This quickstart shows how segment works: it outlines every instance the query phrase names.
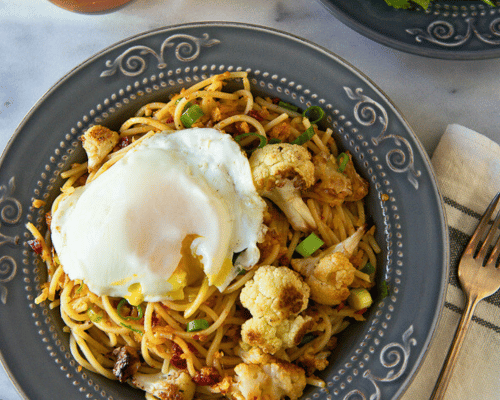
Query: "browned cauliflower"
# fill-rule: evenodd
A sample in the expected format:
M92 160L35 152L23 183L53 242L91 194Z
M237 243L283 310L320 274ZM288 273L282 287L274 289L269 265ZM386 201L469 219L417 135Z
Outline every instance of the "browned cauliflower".
M275 359L270 362L262 365L241 363L235 367L235 375L230 394L234 399L241 400L279 400L287 397L291 400L300 398L306 385L306 379L305 372L302 368L290 363Z
M312 317L299 315L295 318L290 318L280 322L280 324L275 326L271 325L263 318L252 318L246 321L242 326L241 334L243 342L249 345L258 347L266 353L275 354L281 350L291 348L299 345L305 334L311 330L315 324Z
M301 194L301 190L305 190L315 182L314 167L308 150L302 146L285 143L267 145L253 152L249 160L255 186L260 195L273 201L286 215L294 229L302 231L308 231L316 229L316 224L309 209L303 200Z
M160 399L190 400L193 399L195 391L195 385L190 376L187 372L181 371L171 367L168 373L145 374L139 373L134 374L129 381L132 385Z
M308 286L302 279L298 273L286 267L262 266L257 269L253 278L245 284L241 292L240 297L242 305L248 309L254 318L264 318L271 325L276 325L290 317L295 316L307 308L310 290Z
M336 158L332 155L325 153L319 153L312 158L315 174L315 184L308 189L308 194L333 206L340 204L344 201L356 201L362 199L368 192L368 182L358 175L354 167L352 160L352 156L347 152L349 159L343 172L339 172L339 165Z
M119 141L119 135L118 133L100 125L95 125L87 130L84 135L80 137L88 158L88 171L91 172L97 169L100 164L116 145Z
M318 303L326 305L336 305L346 300L350 293L349 286L353 283L356 270L350 262L349 257L351 256L365 232L365 227L360 227L355 233L342 242L327 249L317 256L300 259L292 259L291 264L293 269L300 273L305 279L310 288L310 298Z

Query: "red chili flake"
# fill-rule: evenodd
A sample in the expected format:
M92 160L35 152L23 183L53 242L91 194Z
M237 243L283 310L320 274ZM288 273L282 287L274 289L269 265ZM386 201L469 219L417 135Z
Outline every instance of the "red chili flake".
M278 104L281 100L278 98L274 98L271 100L273 104Z
M124 137L123 137L119 140L118 145L119 148L122 149L128 146L131 142L130 137L126 136Z
M160 318L155 314L157 313L153 313L151 318L152 322L152 326L154 327L158 325L159 325L160 321Z
M177 368L183 370L187 369L187 362L185 359L181 358L181 355L175 354L174 354L171 359L170 361L172 365L173 365Z
M169 123L173 123L174 121L174 120L173 116L171 116L164 122L168 124Z
M345 303L341 303L337 306L336 310L337 308L337 312L338 311L342 310L345 306Z
M362 314L367 311L367 308L362 308L364 309L361 309L355 312L355 314Z
M253 118L254 118L259 121L259 122L264 120L264 119L260 114L258 111L254 110L250 110L248 113L249 116Z
M29 240L27 243L36 254L40 254L42 253L43 249L41 241L37 239L32 239L34 240Z
M192 379L197 385L202 386L211 386L219 383L222 379L218 371L213 367L202 367L200 372L199 370Z

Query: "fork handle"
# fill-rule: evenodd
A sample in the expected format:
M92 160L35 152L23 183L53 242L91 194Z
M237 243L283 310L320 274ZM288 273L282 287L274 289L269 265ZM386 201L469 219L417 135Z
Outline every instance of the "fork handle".
M451 379L458 355L461 348L473 315L475 308L481 299L477 296L467 298L466 308L461 318L460 323L444 364L431 398L433 400L443 400L447 388Z

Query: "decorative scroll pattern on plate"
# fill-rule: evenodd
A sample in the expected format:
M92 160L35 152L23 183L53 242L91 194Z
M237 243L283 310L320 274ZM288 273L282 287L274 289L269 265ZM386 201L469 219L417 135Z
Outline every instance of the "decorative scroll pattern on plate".
M437 20L432 22L426 29L416 28L405 29L407 33L415 36L416 42L421 43L427 41L437 45L450 48L462 46L474 37L486 44L494 46L500 45L500 18L493 19L490 23L488 32L480 32L476 26L474 17L465 18L466 26L465 32L459 32L456 26L450 22L443 20Z
M388 114L384 107L380 104L364 94L361 88L353 90L345 86L344 89L350 99L358 102L354 105L354 116L357 122L364 126L371 126L377 123L381 124L382 128L378 137L372 137L371 140L375 146L388 139L393 139L395 144L399 147L391 150L386 154L386 162L388 166L393 172L400 173L408 172L408 181L418 190L419 183L417 178L421 175L420 171L415 170L413 149L409 141L405 138L399 135L386 133L389 121Z
M175 48L174 55L180 61L185 62L189 62L198 58L202 47L210 47L220 43L219 39L210 39L208 34L204 33L201 38L185 34L176 34L171 36L164 40L158 53L150 47L139 45L131 47L125 51L113 61L110 60L106 61L106 67L110 68L101 73L99 77L108 77L113 75L119 70L125 75L131 77L141 75L146 69L148 64L145 56L150 55L158 61L157 69L165 69L168 65L165 59L166 51L171 48Z
M7 185L0 186L0 247L7 245L18 245L19 241L19 236L9 236L3 233L5 227L13 226L19 223L22 215L22 206L20 202L11 196L15 190L15 179L13 176L9 181ZM0 300L4 305L7 302L8 290L5 284L11 281L15 276L17 272L17 263L12 256L4 255L0 259Z
M343 400L382 400L382 393L378 383L389 383L393 382L402 376L406 372L411 351L411 345L416 346L417 342L412 336L413 332L413 324L404 333L402 337L404 343L390 343L384 346L380 353L380 361L383 367L390 369L385 377L378 377L373 375L370 370L366 370L363 374L363 378L367 379L374 385L374 392L368 397L361 390L357 389L351 391L345 396Z

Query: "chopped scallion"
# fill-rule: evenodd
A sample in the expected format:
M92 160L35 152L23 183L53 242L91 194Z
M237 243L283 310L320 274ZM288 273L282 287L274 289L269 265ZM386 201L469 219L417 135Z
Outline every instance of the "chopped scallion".
M306 109L303 113L303 117L308 118L312 125L313 124L317 124L324 117L325 113L324 111L321 107L317 106L311 106Z
M188 322L187 327L187 332L193 332L208 329L209 327L209 323L204 319L197 319L192 321Z
M359 310L367 309L372 305L373 301L371 296L368 290L364 288L356 288L350 290L350 294L347 300L348 304L354 309L358 311Z
M313 233L310 234L310 235L297 245L296 250L296 251L304 257L307 257L311 255L323 245L324 243L318 236Z
M338 171L343 173L349 161L349 155L346 153L342 152L338 157L337 159L339 164Z
M248 150L246 151L251 152L256 149L264 147L268 142L266 137L255 132L248 132L236 136L234 139L236 142L240 143L243 138L250 136L254 136L260 140L259 145L254 149Z
M190 108L185 109L180 118L180 119L182 123L186 128L190 128L196 121L204 115L204 113L200 106L196 104L193 105L189 107Z
M103 315L104 314L95 312L92 308L88 308L87 313L87 314L92 322L97 323L101 321L103 317Z
M272 138L268 140L268 144L275 144L280 143L283 141L277 138Z
M134 328L130 325L128 325L124 323L120 323L120 325L128 329L141 335L145 334L140 330Z
M305 334L302 339L299 345L299 347L300 347L308 343L309 343L316 338L316 336L315 334L310 332L310 333Z
M298 109L298 107L289 103L285 102L280 100L278 104L280 107L293 111L297 111Z
M294 144L301 145L305 143L311 139L315 134L315 130L314 130L313 126L311 126L305 130L301 135L291 142L289 143Z
M127 301L126 299L122 299L118 304L117 308L117 312L120 317L121 318L125 320L138 320L142 319L144 315L142 307L139 305L136 306L138 312L138 316L136 317L130 316L126 316L122 315L122 308Z

